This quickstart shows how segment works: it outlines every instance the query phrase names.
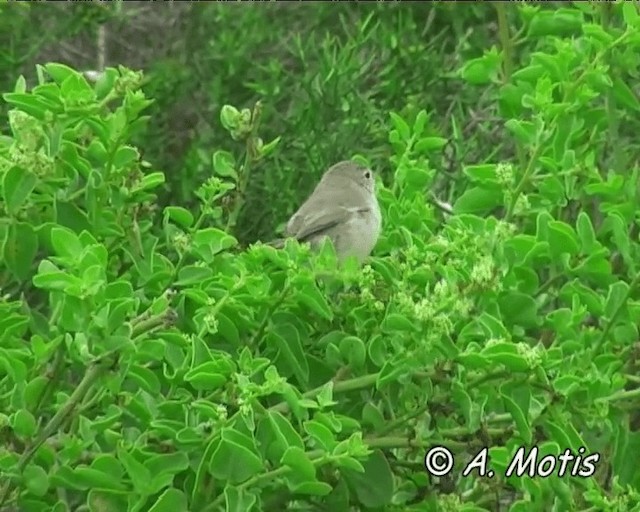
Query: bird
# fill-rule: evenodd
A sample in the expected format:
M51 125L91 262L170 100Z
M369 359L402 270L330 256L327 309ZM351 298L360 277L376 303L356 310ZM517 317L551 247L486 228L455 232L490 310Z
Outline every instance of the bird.
M300 242L309 242L312 250L318 250L327 237L332 241L339 263L353 255L361 265L369 257L377 242L382 228L382 217L375 191L375 174L370 168L350 160L345 160L335 164L326 171L312 193L288 221L285 230L285 238L293 238ZM283 247L285 239L271 241L270 245L279 248Z

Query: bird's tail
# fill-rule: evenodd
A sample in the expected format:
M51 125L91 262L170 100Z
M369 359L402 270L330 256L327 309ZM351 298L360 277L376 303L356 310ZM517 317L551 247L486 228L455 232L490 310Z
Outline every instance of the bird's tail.
M275 239L269 242L267 242L264 244L273 247L277 249L281 249L285 246L284 245L286 239L282 238L278 238L280 239Z

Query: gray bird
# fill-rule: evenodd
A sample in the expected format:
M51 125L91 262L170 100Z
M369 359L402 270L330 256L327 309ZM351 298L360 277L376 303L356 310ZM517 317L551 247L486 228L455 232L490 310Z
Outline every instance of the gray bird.
M381 213L375 193L374 173L370 169L352 161L342 161L328 169L310 196L293 215L288 222L285 231L287 237L296 239L300 242L309 242L313 250L317 250L325 237L332 239L338 258L342 262L347 256L355 256L360 264L369 256L378 240L381 230ZM282 247L285 241L281 239L270 243L276 247Z

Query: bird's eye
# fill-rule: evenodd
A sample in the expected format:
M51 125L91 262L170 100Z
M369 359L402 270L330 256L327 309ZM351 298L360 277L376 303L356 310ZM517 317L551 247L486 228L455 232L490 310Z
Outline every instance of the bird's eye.
M367 169L364 173L364 177L368 180L371 179L372 175L370 171L368 170Z

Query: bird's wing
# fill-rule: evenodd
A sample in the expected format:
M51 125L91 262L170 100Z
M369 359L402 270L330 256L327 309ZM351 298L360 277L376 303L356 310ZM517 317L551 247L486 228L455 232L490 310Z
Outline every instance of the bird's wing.
M300 241L304 241L308 240L314 236L319 235L338 225L346 223L352 216L367 212L369 208L359 208L339 206L334 206L324 211L316 212L311 212L303 217L302 216L298 219L292 218L294 228L298 229L291 230L290 234Z
M360 209L366 212L367 208L353 207L354 204L367 204L366 197L362 191L348 183L341 187L327 192L325 183L321 182L307 200L291 218L287 225L287 234L301 241L307 240L311 237L347 221L352 215L357 214Z

